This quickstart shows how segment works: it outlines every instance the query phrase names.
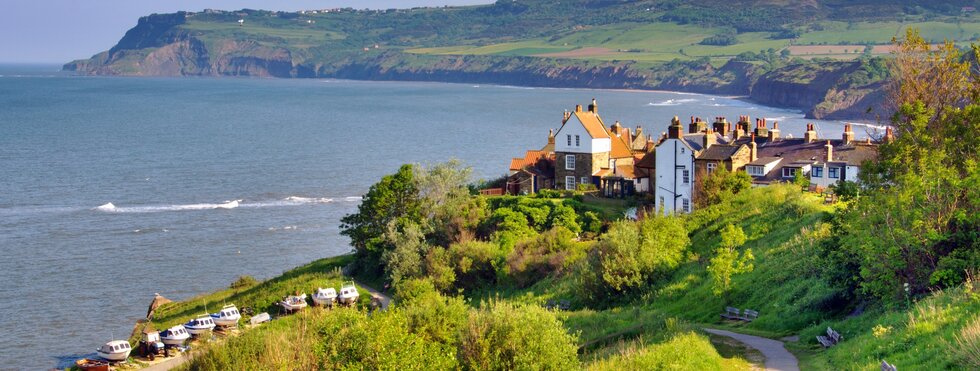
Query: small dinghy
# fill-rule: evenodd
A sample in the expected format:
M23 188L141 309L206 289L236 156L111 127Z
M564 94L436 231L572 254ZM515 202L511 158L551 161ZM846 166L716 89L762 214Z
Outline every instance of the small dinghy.
M164 344L172 346L176 346L183 345L185 341L189 339L190 335L187 331L183 325L176 325L160 333L160 336Z
M76 361L75 364L78 369L88 371L109 371L109 363L105 361L83 358Z
M338 296L338 300L341 304L350 305L356 303L359 297L358 291L353 281L349 281L344 283Z
M225 306L217 313L211 314L210 316L215 324L218 326L226 327L231 326L237 326L238 321L241 317L240 312L234 304L230 304Z
M306 301L307 296L304 292L304 294L298 296L290 295L280 302L280 304L285 310L289 312L293 312L298 311L304 308L308 305Z
M315 305L324 306L332 306L337 297L337 293L335 289L331 287L332 288L318 288L312 297L313 301Z
M214 329L215 325L214 321L208 313L202 316L191 320L184 324L186 331L193 335L200 335L205 334L209 332Z
M116 362L121 361L125 361L128 357L132 349L128 341L122 340L115 340L107 343L97 349L98 356L106 360Z
M264 312L251 317L250 320L250 325L255 326L265 322L269 322L271 320L271 316L268 313Z

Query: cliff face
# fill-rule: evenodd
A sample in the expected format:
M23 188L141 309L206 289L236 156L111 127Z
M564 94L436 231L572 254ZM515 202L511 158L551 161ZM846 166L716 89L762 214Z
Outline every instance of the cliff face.
M793 65L767 72L756 62L730 61L720 68L697 62L672 62L653 68L641 68L630 62L596 62L583 60L504 56L441 56L414 54L386 49L322 51L313 58L308 50L296 50L250 39L220 38L202 39L200 34L178 27L187 21L184 13L143 17L112 49L85 60L74 61L65 65L65 70L92 75L156 76L242 76L292 78L298 77L506 84L527 86L669 90L712 94L745 95L763 104L799 108L812 118L836 118L868 119L867 108L882 102L880 85L855 86L847 78L862 66L857 62L830 62L814 64Z

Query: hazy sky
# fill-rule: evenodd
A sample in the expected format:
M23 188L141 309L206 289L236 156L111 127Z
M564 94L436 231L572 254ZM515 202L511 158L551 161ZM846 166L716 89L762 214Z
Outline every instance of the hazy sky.
M248 0L20 0L1 0L0 5L0 62L17 63L64 63L75 59L86 58L112 47L124 34L127 30L135 26L139 17L153 13L169 13L181 10L198 11L208 8L234 10L245 8L289 11L338 7L371 8L406 8L420 6L464 5L492 3L493 0L293 0L270 1Z

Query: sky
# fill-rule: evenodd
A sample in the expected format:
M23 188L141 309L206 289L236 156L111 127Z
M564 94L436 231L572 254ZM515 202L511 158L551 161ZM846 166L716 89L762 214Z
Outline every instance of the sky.
M235 10L244 8L289 11L342 7L381 9L423 6L490 4L493 0L286 0L274 1L242 0L4 0L0 3L0 63L64 63L77 59L87 58L99 52L109 49L131 28L135 26L139 17L154 13L170 13L182 10L199 11L208 8L227 10Z

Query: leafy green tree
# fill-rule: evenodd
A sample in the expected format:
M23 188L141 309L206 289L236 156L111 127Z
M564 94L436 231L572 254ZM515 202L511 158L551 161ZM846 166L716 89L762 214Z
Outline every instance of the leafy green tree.
M381 260L385 268L385 272L389 281L395 284L404 279L420 277L424 274L422 258L430 248L425 241L424 236L419 226L409 221L405 221L401 227L393 220L389 225L386 235L386 240L390 242L393 247L382 252Z
M578 216L573 207L569 206L564 203L559 203L552 208L548 220L549 220L548 225L550 228L563 227L576 235L581 234L582 229L578 222Z
M373 271L378 271L382 252L385 248L384 236L389 224L393 221L401 219L414 221L421 220L421 210L418 189L414 180L414 171L412 165L403 165L395 174L384 176L381 181L371 186L358 208L358 212L346 216L341 219L341 234L350 238L361 266Z
M741 228L730 223L720 231L721 237L721 243L710 263L707 269L712 278L713 284L713 291L716 295L720 295L728 291L731 287L731 280L733 275L752 271L754 258L750 248L740 254L737 249L746 243L747 237Z
M682 218L663 216L653 216L638 222L621 221L614 224L597 245L592 254L595 268L604 285L616 291L623 291L638 287L647 282L669 272L678 266L683 255L690 243Z
M751 178L746 172L742 171L731 172L724 166L720 166L708 175L702 176L696 178L696 188L697 196L695 200L699 208L701 208L718 203L730 196L751 188Z

